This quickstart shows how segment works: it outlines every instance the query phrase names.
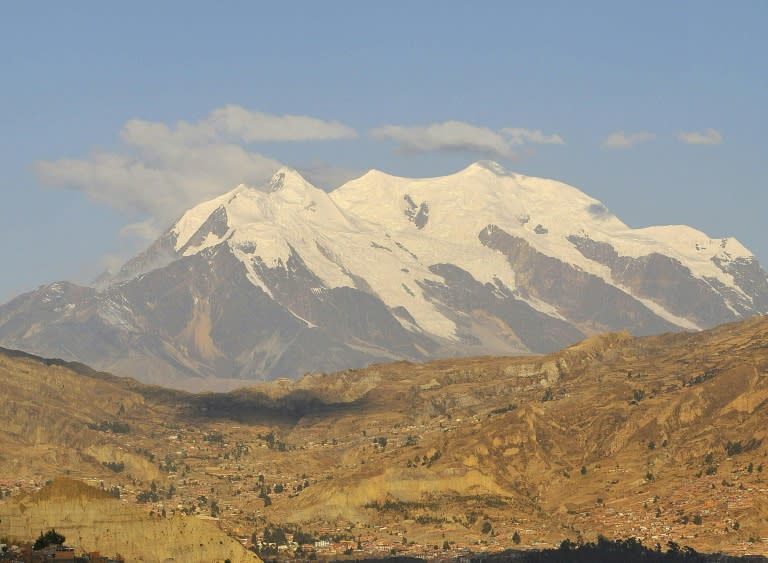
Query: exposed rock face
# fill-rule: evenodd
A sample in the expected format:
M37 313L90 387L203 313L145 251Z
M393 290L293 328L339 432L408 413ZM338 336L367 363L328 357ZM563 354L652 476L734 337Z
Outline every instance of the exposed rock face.
M59 282L18 297L0 308L0 345L78 361L148 381L196 389L232 387L247 381L299 376L308 371L330 371L398 359L417 361L453 355L548 352L600 331L625 329L639 335L678 330L696 330L768 311L768 277L752 254L733 239L714 239L686 226L630 229L598 201L565 184L511 173L493 163L481 162L449 177L418 179L400 178L373 171L327 194L308 183L297 172L283 168L262 188L242 186L191 209L142 254L127 262L115 276L99 278L98 290Z
M594 241L585 237L572 236L568 238L585 257L609 267L613 281L630 290L633 295L648 298L663 305L667 310L681 317L691 318L704 327L738 318L739 313L746 313L744 300L728 299L718 299L720 293L708 281L694 277L689 269L673 258L655 252L638 258L619 256L615 249L608 243ZM728 305L740 307L741 311L736 311Z
M719 268L733 277L737 286L747 294L752 300L753 306L763 310L768 309L768 279L766 279L765 271L761 268L759 263L754 258L746 257L741 257L732 259L716 256L711 259Z
M66 537L66 544L80 551L96 551L110 555L120 554L128 561L203 563L222 562L227 559L234 563L259 562L259 558L211 524L192 516L175 516L171 518L152 518L139 509L121 502L102 491L72 479L59 479L33 495L0 506L0 535L31 541L43 530L54 528Z
M207 238L211 236L222 238L228 231L227 213L225 206L220 206L215 210L181 249L179 251L182 255L186 249L192 247L198 247L204 244Z
M565 317L581 325L604 331L618 330L631 325L637 334L650 334L674 329L675 325L661 319L645 306L630 295L607 283L600 278L561 261L541 254L522 238L513 236L496 226L492 225L482 231L479 236L481 243L504 254L515 272L518 290L525 295L556 305Z
M482 344L474 335L476 325L484 321L499 340L507 339L506 346L500 344L499 349L521 346L521 351L528 350L554 351L559 348L561 342L578 340L583 334L569 323L541 313L527 303L516 298L510 289L499 280L494 284L480 284L467 272L451 264L436 264L430 268L432 272L444 279L443 283L426 280L421 285L421 289L427 297L444 307L447 315L453 315L467 346ZM472 312L468 317L464 312Z
M427 202L423 202L417 206L411 197L405 193L404 200L406 204L405 214L408 219L413 222L418 229L423 229L427 224L429 217L429 206Z

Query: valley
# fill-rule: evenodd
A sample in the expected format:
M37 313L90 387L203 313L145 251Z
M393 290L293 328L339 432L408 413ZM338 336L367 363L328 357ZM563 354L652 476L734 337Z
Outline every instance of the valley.
M226 393L194 394L147 385L70 364L6 352L0 356L0 383L4 394L1 473L0 536L7 534L20 501L52 479L67 477L85 482L137 507L154 522L177 518L203 519L249 548L279 528L308 542L300 550L324 557L403 554L427 557L457 556L464 552L554 546L565 540L638 537L651 546L672 541L704 551L767 554L768 461L765 424L768 399L768 320L758 317L699 333L681 333L637 338L623 332L599 335L548 356L484 357L378 365L330 374L309 374L296 381L280 380ZM299 548L265 544L260 548L286 556ZM50 525L64 529L52 510Z

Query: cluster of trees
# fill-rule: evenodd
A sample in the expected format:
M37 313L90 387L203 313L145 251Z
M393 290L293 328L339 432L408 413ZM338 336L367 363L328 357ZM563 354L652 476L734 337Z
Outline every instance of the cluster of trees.
M149 490L140 491L136 496L137 503L158 502L160 498L157 487L156 483L152 481Z
M684 386L692 386L700 384L705 382L715 377L719 373L715 370L709 370L703 374L699 375L687 380L684 380Z
M160 498L156 491L148 490L140 491L136 496L137 503L143 504L144 503L154 502L158 502Z
M517 405L513 403L508 404L508 405L496 408L490 411L488 415L489 418L494 415L497 415L506 413L511 412L517 409ZM549 401L552 397L550 393ZM546 391L545 394L546 396Z
M746 442L738 441L728 441L724 447L726 455L729 457L735 456L749 451L757 447L761 444L762 440L752 439ZM703 475L713 475L717 473L718 467L714 460L714 453L710 452L705 455L704 460L705 469L696 473L697 478ZM760 464L756 467L750 461L746 468L747 473L752 474L756 469L758 473L762 473L764 465Z
M283 452L289 449L287 445L282 441L276 437L274 432L272 430L267 434L258 434L257 437L262 440L266 442L268 448Z
M116 434L125 434L130 432L130 428L127 423L118 421L104 421L97 423L88 423L87 427L93 430L105 432L109 431Z
M65 537L54 530L56 529L51 529L46 532L41 534L36 540L33 546L33 550L40 550L50 546L59 545L63 545L65 541Z
M728 457L731 457L742 453L747 452L757 447L761 444L762 440L752 439L743 444L741 440L734 442L728 441L725 446L725 450Z
M272 505L272 501L265 487L262 487L260 491L259 496L263 501L265 507Z
M511 561L522 563L590 563L598 561L605 563L632 563L636 562L655 563L684 561L688 563L734 563L748 560L744 558L717 554L711 555L698 553L692 548L669 541L665 551L659 543L652 548L646 547L639 539L633 538L612 540L599 536L596 542L574 542L569 539L564 540L559 548L525 552L513 551L483 557L483 563L504 563ZM473 563L480 560L472 559Z
M429 457L425 455L420 456L417 454L411 462L410 458L406 463L406 466L409 468L417 467L419 465L430 467L433 463L440 459L442 454L439 450L437 450Z
M286 485L282 483L278 483L272 486L265 482L264 475L260 474L258 478L259 483L258 487L259 491L259 496L263 501L265 506L270 506L272 503L269 493L279 494L289 491ZM306 480L306 474L302 474L302 478L305 482L293 485L294 494L288 497L297 495L300 491L311 486L307 478Z
M379 512L392 512L401 514L406 519L410 519L410 511L417 510L435 510L438 508L436 504L427 502L411 501L404 501L397 499L388 498L384 502L374 501L365 504L363 508L373 509Z
M114 472L119 473L123 471L125 467L124 463L122 461L118 462L114 461L107 462L102 462L103 466L113 471Z
M158 468L162 471L169 473L173 473L177 472L179 468L179 464L170 453L165 455L164 460L161 460L158 464Z
M386 448L388 442L386 437L374 437L372 441L373 444L383 449Z

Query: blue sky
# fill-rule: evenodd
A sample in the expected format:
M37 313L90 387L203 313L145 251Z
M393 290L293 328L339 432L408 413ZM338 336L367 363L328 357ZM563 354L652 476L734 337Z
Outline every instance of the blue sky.
M493 158L511 170L565 181L598 198L630 226L687 223L715 237L734 235L768 264L768 242L764 230L768 119L768 3L764 2L328 2L130 2L17 2L4 6L0 32L2 50L0 112L0 248L5 263L0 273L0 302L44 283L64 278L85 283L105 267L133 253L189 203L231 188L236 178L252 182L278 161L298 168L325 186L371 168L408 176L445 175L481 158Z

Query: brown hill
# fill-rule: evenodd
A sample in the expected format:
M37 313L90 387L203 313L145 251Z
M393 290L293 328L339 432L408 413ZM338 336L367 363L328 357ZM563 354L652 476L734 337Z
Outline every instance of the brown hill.
M234 562L260 561L254 554L245 550L239 543L212 526L194 517L179 516L172 518L150 518L145 512L117 500L107 493L72 479L57 479L34 494L20 497L0 507L0 530L9 538L27 538L52 527L65 536L67 545L75 547L78 552L98 551L109 554L120 554L128 561L167 562L222 562L226 560Z
M622 333L597 336L552 355L505 358L472 358L416 364L404 362L336 373L309 375L297 382L283 381L225 394L193 395L168 391L94 373L78 373L29 358L0 357L0 386L13 407L2 406L8 429L0 455L0 476L20 475L41 481L67 471L74 476L103 480L106 490L119 486L124 500L144 502L145 511L212 515L228 533L247 538L271 524L294 524L319 535L330 532L354 538L368 551L394 548L424 555L447 542L491 549L511 546L515 531L524 546L554 544L566 537L639 537L651 545L672 540L704 550L768 553L768 429L768 319L759 317L704 332L637 338ZM418 545L403 548L404 538Z

